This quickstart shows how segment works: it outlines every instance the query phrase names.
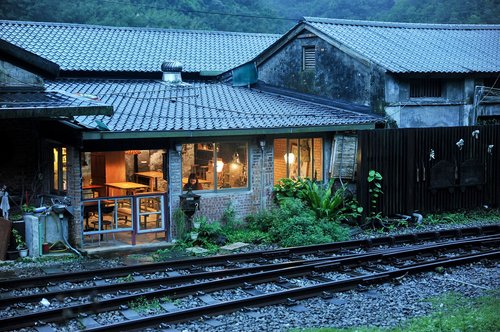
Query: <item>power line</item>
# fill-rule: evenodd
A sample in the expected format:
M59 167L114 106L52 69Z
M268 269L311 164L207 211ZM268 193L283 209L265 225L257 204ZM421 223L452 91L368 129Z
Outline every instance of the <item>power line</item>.
M120 1L106 0L100 0L100 2L112 3L115 4L142 7L150 8L158 10L166 10L170 11L186 13L191 14L195 14L214 15L235 17L252 18L275 20L297 21L301 19L299 18L276 17L270 16L266 16L243 14L239 14L219 12L215 12L196 10L191 10L176 8L169 8L152 5L141 3L134 4L129 2L125 3Z

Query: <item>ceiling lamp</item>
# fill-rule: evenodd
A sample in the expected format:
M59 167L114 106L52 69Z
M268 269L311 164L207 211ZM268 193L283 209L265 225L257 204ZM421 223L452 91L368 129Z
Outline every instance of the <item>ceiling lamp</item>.
M222 172L224 165L224 164L221 158L217 158L216 169L217 169L217 173L218 173Z
M294 153L290 152L291 153L286 153L284 156L285 162L289 164L293 164L295 161L295 157Z

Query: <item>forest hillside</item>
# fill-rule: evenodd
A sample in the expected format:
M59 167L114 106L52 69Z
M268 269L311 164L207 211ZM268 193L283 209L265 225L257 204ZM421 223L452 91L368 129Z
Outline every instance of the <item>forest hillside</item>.
M472 1L454 0L294 0L130 0L0 0L0 19L91 24L118 26L153 27L164 28L276 33L283 33L292 27L301 17L308 16L363 20L371 20L401 22L460 23L500 24L500 2L496 0L476 0Z

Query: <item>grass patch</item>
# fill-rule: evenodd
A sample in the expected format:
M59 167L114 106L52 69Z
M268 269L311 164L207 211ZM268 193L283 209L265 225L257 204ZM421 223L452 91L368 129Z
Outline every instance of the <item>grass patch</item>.
M159 299L155 298L149 300L143 297L141 297L136 300L131 302L128 304L131 309L136 311L137 312L143 312L147 313L156 311L161 309L160 303Z
M442 213L430 214L424 217L423 222L424 225L449 224L455 224L457 225L469 223L473 221L487 222L496 223L500 222L500 209L476 209L474 210L466 211L462 211Z
M500 331L500 291L497 291L490 295L472 299L455 294L453 294L430 300L437 309L431 315L412 319L405 324L401 326L390 328L366 327L356 327L343 329L331 328L321 328L293 329L290 331L325 332L433 332L437 331L442 332L463 332L467 331L474 332L478 331L485 332L495 332Z

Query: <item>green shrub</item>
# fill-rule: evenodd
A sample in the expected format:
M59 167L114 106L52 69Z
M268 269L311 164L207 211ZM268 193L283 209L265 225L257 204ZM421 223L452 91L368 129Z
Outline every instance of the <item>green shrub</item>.
M299 192L303 189L303 185L302 181L298 180L294 180L289 178L282 178L273 188L274 198L276 203L281 206L281 200L289 198L298 198Z
M273 215L271 227L269 229L269 236L271 241L285 247L323 243L343 240L347 239L347 230L340 226L337 222L326 219L317 219L314 212L307 208L301 200L297 199L287 199L282 201L282 205L281 209L272 210Z
M248 228L254 230L258 230L264 232L268 232L273 223L276 213L271 209L269 210L262 210L254 214L248 215L245 219Z
M195 245L201 246L209 250L208 246L220 245L224 245L227 241L222 228L220 222L216 221L208 221L205 216L201 222L200 227L198 230L198 238L194 242Z
M177 240L184 240L186 237L187 230L186 217L183 211L179 208L178 208L174 210L172 217L175 225L176 231L176 236Z
M345 185L334 191L334 179L332 179L326 184L312 180L308 178L300 178L296 180L286 179L282 179L274 188L275 197L280 207L283 207L283 202L291 198L299 198L312 210L318 219L325 218L332 220L347 222L357 218L361 215L363 208L359 206L355 200L347 194Z
M226 236L229 243L242 242L256 244L269 243L269 235L265 232L255 229L245 228L247 229L241 229L225 230L224 235Z

